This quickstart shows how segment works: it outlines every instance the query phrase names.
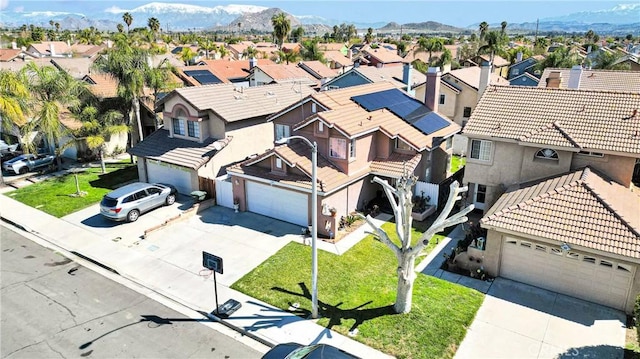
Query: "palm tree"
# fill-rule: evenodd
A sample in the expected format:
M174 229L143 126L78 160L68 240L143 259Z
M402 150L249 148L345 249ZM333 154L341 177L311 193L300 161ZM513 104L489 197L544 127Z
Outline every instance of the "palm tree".
M158 19L154 17L152 17L148 19L148 26L152 33L153 33L154 39L155 39L158 32L160 28L160 23Z
M490 53L490 60L493 65L495 53L501 51L504 45L504 38L496 31L489 31L485 36L485 44L481 46L478 50L478 54L486 53Z
M131 103L128 122L130 125L135 123L138 130L138 140L142 142L143 138L142 122L140 116L140 98L143 94L145 82L145 75L149 70L149 66L147 62L148 53L144 50L139 48L129 46L126 35L116 36L116 46L107 50L106 54L97 60L94 65L99 71L111 74L118 82L118 95ZM131 143L133 146L134 142L132 135Z
M444 43L442 39L438 38L429 38L421 37L418 41L418 47L415 51L416 53L423 52L429 52L429 57L427 62L430 62L432 57L432 52L436 52L443 51L444 47Z
M271 19L272 24L274 29L274 36L277 40L279 48L281 48L291 29L291 24L285 13L281 12L280 13L274 14Z
M105 113L100 114L97 108L93 106L86 106L77 116L82 123L82 127L74 132L77 137L84 137L88 148L92 150L98 149L102 173L106 173L106 168L104 160L104 155L105 145L109 140L112 135L128 132L128 126L122 122L123 116L121 113L115 110L110 110Z
M483 41L486 34L487 34L489 26L487 22L485 21L484 21L479 24L479 37L480 41Z
M311 61L318 60L316 61L326 62L323 55L322 51L318 48L317 40L305 40L302 44L302 48L301 55L304 61Z
M54 25L54 21L53 20L49 20L49 23L52 29L53 29Z
M8 132L15 126L23 126L26 122L25 112L27 111L27 105L30 95L26 78L22 72L17 73L6 69L0 69L0 116L2 128Z
M553 52L547 56L544 60L540 62L536 65L536 69L541 71L548 67L557 68L570 68L573 66L582 63L579 54L575 51L568 47L560 46Z
M181 60L188 66L197 55L197 53L189 47L183 47L181 52L180 55Z
M442 54L439 59L439 66L443 67L448 64L451 64L451 62L453 58L451 51L447 48L445 48L442 53Z
M294 62L300 59L300 55L298 51L290 51L286 52L281 50L277 52L277 55L280 60L281 61L285 61L287 65L291 62Z
M133 22L133 18L131 14L129 12L125 12L123 15L123 21L126 23L127 27L127 33L129 33L131 23Z
M254 46L248 46L243 52L242 54L243 58L249 59L252 58L257 57L257 56L259 52Z
M220 55L221 60L222 59L226 57L224 56L227 56L229 52L227 48L224 46L220 46L217 49L217 51Z
M367 32L364 37L365 43L369 44L372 42L373 38L373 30L370 26L367 30Z
M618 62L626 55L613 53L604 50L600 50L593 62L592 68L596 69L617 70L629 70L631 65Z
M161 67L154 67L150 68L146 74L146 82L148 86L152 89L153 93L153 104L158 100L158 95L162 92L169 92L178 87L182 85L172 81L171 73L176 69L173 66L167 63L168 64L161 65Z
M60 28L60 24L59 22L55 22L54 26L55 26L57 34L59 32Z
M200 50L204 50L206 59L209 59L211 54L216 52L217 48L217 46L214 42L209 39L205 39L205 40L200 42Z
M506 35L506 31L507 23L506 21L502 21L501 24L501 35L504 36Z
M60 121L60 113L62 109L74 109L80 105L80 99L86 90L86 83L75 79L66 72L59 70L52 66L39 67L33 62L22 68L29 80L29 88L34 103L33 107L32 120L24 127L27 134L37 130L38 134L37 138L43 137L50 146L54 146L57 159L57 167L61 167L60 140L65 132ZM30 148L33 144L28 144Z
M122 24L118 23L117 25L117 29L119 33L123 33L124 31L124 26Z

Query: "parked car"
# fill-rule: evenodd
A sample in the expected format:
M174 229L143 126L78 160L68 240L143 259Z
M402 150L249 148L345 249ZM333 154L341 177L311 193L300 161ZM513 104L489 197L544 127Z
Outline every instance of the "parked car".
M55 156L48 154L23 154L6 161L2 165L3 169L8 172L13 172L16 174L22 174L41 168L54 165Z
M140 215L163 205L171 205L175 202L178 191L174 186L166 184L152 184L140 182L135 182L119 188L105 195L100 204L100 214L111 220L134 222L138 219Z
M262 359L359 359L359 358L340 349L327 344L315 344L306 346L296 343L285 343L283 344L278 344L262 356Z

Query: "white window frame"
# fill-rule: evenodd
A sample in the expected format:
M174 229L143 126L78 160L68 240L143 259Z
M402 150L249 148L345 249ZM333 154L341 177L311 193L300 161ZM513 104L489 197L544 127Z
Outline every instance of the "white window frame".
M275 124L275 140L277 141L283 138L291 136L290 135L290 126L282 124Z
M312 102L311 107L312 113L316 113L317 111L317 104L314 102Z
M346 139L342 138L331 137L329 143L329 155L331 158L342 159L347 159L347 143Z
M318 121L318 132L323 132L324 130L324 123L322 121Z
M355 158L356 156L356 139L351 139L350 144L349 153L349 157L351 158Z
M275 164L277 169L282 169L282 160L280 158L276 158Z
M538 150L535 155L535 157L541 159L546 160L557 161L559 160L559 156L557 152L557 151L554 150L549 148L545 148Z
M396 149L408 151L413 149L409 144L399 138L396 138L395 141L395 147Z
M475 139L472 139L470 142L469 158L480 161L487 162L491 161L492 149L493 145L492 141ZM479 146L477 150L476 157L474 157L474 143L479 143Z

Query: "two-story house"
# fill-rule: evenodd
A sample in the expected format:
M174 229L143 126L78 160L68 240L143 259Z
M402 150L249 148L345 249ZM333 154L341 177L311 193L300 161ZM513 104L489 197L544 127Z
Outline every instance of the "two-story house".
M199 178L213 179L223 174L225 166L245 159L249 156L261 153L273 146L273 124L265 120L268 116L296 102L313 91L309 86L296 86L276 84L250 88L238 88L232 84L218 84L202 86L179 88L162 98L157 104L157 108L162 109L164 125L130 150L131 154L138 157L138 171L140 180L148 182L163 182L175 185L181 193L186 194L199 189Z
M298 139L294 139L254 158L227 169L232 179L234 195L239 200L241 209L259 213L306 227L311 221L311 187L316 184L318 191L318 233L327 237L336 232L339 218L357 210L363 210L371 200L383 196L380 187L371 183L372 176L381 176L392 183L406 171L415 174L421 181L437 183L446 178L450 153L450 138L460 130L459 126L437 113L436 88L440 80L440 74L433 72L428 80L435 90L429 92L426 106L389 83L381 82L315 93L273 115L270 119L274 126L276 140L294 135L301 136L318 145L317 183L311 183L312 169L311 150L307 144Z
M640 196L631 182L635 163L640 156L640 93L573 89L508 86L489 86L463 131L470 139L464 181L469 187L467 201L486 212L481 224L487 231L486 244L482 254L483 268L492 276L502 276L631 312L636 295L640 290Z

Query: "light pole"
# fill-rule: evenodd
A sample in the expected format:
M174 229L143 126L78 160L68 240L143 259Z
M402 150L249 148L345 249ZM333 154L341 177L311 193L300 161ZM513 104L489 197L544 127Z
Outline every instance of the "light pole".
M302 140L311 147L312 151L312 227L311 231L312 239L312 318L315 319L318 317L318 303L317 276L318 272L317 265L317 190L317 142L313 142L302 136L293 135L295 136L284 137L274 142L277 144L283 144L292 139L298 139Z

